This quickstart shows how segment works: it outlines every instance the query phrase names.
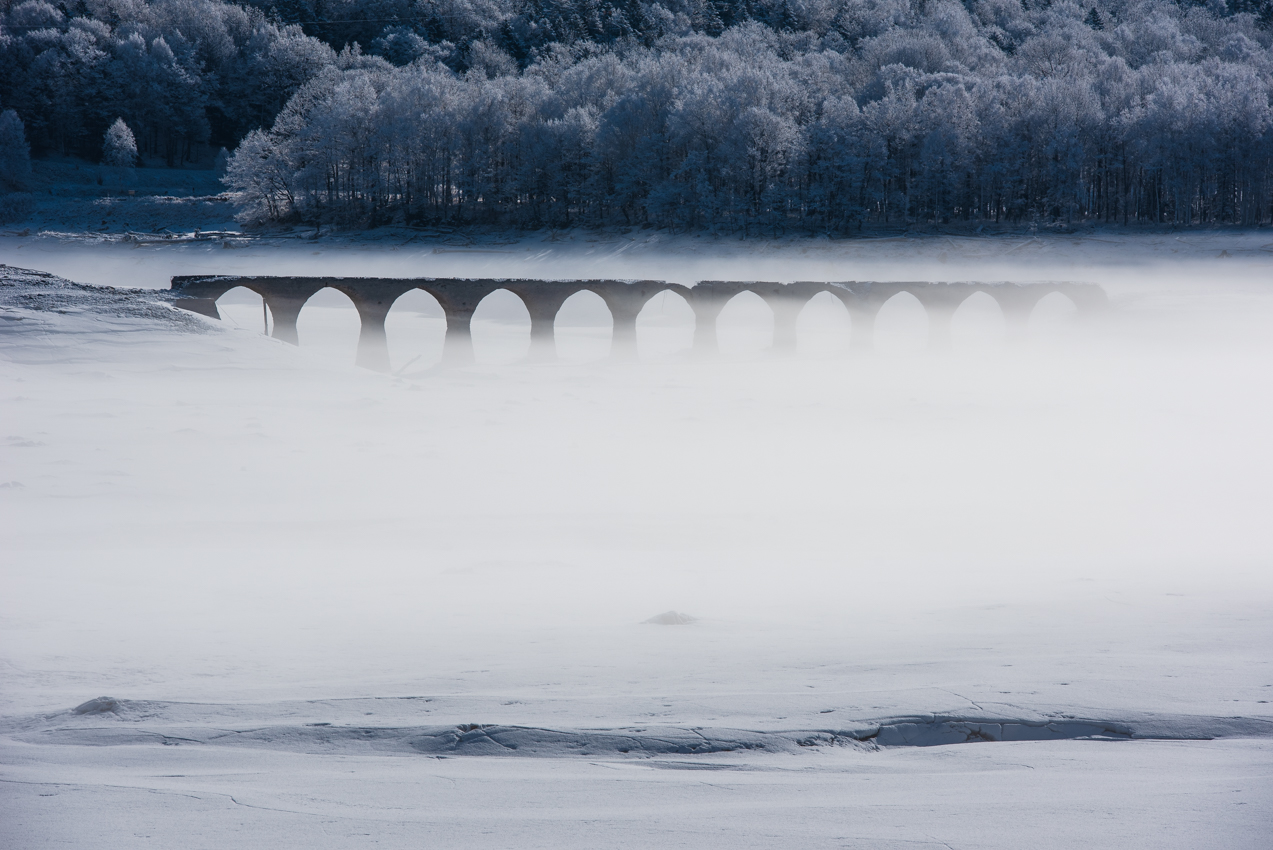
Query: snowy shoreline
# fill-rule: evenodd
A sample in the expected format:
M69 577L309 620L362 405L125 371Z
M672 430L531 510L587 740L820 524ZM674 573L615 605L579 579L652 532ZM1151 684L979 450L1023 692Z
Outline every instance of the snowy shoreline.
M803 237L758 241L641 231L620 233L577 231L475 236L453 233L386 229L373 234L308 238L305 234L247 237L228 231L171 233L172 238L154 238L141 234L0 235L0 263L45 270L76 281L164 290L174 275L229 274L333 275L357 277L441 277L662 279L687 285L699 280L1063 280L1099 283L1112 293L1134 291L1153 296L1180 291L1180 282L1262 285L1273 248L1273 235L1262 229L1206 231L1122 232L985 236L914 234L853 239Z

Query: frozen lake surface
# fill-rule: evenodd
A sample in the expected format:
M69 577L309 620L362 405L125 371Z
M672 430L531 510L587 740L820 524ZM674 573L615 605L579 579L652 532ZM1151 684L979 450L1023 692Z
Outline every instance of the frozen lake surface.
M227 296L223 322L104 315L86 307L43 312L0 289L0 514L5 542L0 560L0 843L17 847L600 847L1265 847L1273 828L1273 577L1273 489L1273 304L1262 235L747 243L687 239L462 246L371 244L140 247L0 238L0 261L88 282L162 288L173 273L813 279L1064 279L1102 282L1113 302L1107 316L1077 322L1064 302L1041 307L1024 344L1009 345L993 305L970 302L957 314L952 352L924 352L925 315L903 300L885 307L873 354L846 353L847 319L827 303L807 310L797 357L767 357L768 308L736 302L721 319L722 357L700 361L685 354L692 323L672 300L639 321L639 362L608 363L608 317L585 299L559 320L559 363L520 363L528 329L516 302L487 303L473 325L479 364L465 370L433 370L442 322L428 301L394 307L388 326L394 375L354 369L357 317L342 295L305 307L299 349L262 337L260 298ZM1078 738L906 747L906 743L1003 738L1048 727ZM686 626L642 623L669 609L695 616Z

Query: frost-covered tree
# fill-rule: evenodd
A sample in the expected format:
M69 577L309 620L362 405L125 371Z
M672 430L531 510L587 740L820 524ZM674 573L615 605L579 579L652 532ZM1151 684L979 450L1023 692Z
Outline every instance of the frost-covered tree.
M0 113L0 189L16 190L23 187L31 173L29 149L22 120L13 109L7 109Z
M123 168L132 168L136 165L137 157L137 147L134 135L122 118L118 118L107 130L104 139L102 151L102 161L104 165Z
M219 0L130 0L126 2L48 3L43 0L27 0L19 4L0 0L0 87L7 104L22 114L34 154L56 152L96 159L105 129L119 116L133 129L140 154L163 157L171 164L214 155L219 146L233 148L249 131L271 122L298 87L324 67L334 64L337 50L294 27L282 26L257 9Z
M493 0L108 0L71 3L0 0L0 92L22 118L33 151L98 156L103 132L119 117L133 130L138 153L175 163L234 149L225 171L246 220L490 223L523 227L639 225L749 232L789 228L848 233L866 226L966 222L1270 223L1273 209L1273 0L1083 0Z
M295 165L280 148L270 134L257 130L247 136L230 160L223 182L239 195L239 217L246 222L278 221L292 214L295 207L295 197L291 187L295 177Z

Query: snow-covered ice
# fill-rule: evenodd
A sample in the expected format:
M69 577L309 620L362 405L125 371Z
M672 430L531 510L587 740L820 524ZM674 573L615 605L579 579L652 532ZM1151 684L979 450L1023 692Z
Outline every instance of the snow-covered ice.
M520 364L516 304L474 321L479 365L463 370L430 370L441 327L426 306L389 319L394 375L353 368L357 322L348 303L306 308L298 349L261 336L260 299L227 305L220 323L172 310L156 295L67 287L5 269L0 294L0 571L0 844L17 847L872 847L1265 847L1273 830L1273 542L1266 517L1273 515L1273 309L1264 236L1237 234L1072 239L793 241L764 249L729 241L515 243L469 254L382 243L159 248L0 238L0 261L89 282L160 289L169 274L215 272L457 275L1096 280L1111 293L1111 312L1091 321L1040 315L1026 345L1005 345L995 314L967 307L948 354L919 352L923 318L897 306L871 355L844 353L838 314L810 312L800 357L766 357L764 315L741 306L722 328L722 358L688 359L675 303L640 326L643 359L616 365L604 360L609 329L585 303L562 331L563 363ZM694 615L672 629L646 624L662 612Z

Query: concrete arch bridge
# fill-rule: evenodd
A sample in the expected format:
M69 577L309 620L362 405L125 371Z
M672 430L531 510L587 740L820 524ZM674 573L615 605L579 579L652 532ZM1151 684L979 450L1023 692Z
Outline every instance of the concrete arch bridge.
M241 286L261 295L274 321L272 337L298 344L297 319L305 303L322 288L333 288L345 294L353 302L361 321L357 363L368 368L385 370L389 362L384 320L396 299L415 288L434 296L447 317L443 362L459 364L473 361L471 319L480 302L496 290L507 290L521 298L531 318L532 356L552 356L556 315L567 299L578 292L593 292L605 302L613 319L612 354L619 357L635 355L637 316L648 301L666 290L682 296L695 314L694 349L701 352L717 351L716 320L726 303L746 291L761 297L773 312L775 350L795 349L797 316L811 298L827 291L847 308L852 324L851 348L870 349L875 316L886 302L903 292L912 294L924 307L929 319L929 346L939 348L950 345L950 317L964 300L982 291L997 301L1010 330L1021 331L1039 300L1056 291L1068 297L1083 314L1105 307L1107 294L1097 285L1065 282L1016 283L960 282L884 282L862 281L826 282L701 281L691 286L652 280L587 280L293 277L287 276L175 276L170 284L176 306L218 319L216 301L230 290Z

